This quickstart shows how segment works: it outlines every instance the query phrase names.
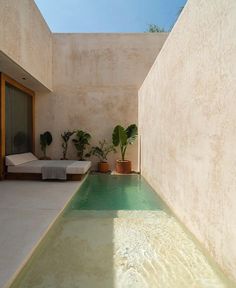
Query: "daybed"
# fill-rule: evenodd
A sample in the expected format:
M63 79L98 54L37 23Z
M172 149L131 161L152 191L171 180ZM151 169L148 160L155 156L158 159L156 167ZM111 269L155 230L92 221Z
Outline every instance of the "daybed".
M61 160L40 160L31 153L24 153L22 154L18 154L6 156L5 163L7 168L6 179L29 180L44 180L48 179L69 180L81 180L83 176L87 173L91 166L91 161L83 161Z

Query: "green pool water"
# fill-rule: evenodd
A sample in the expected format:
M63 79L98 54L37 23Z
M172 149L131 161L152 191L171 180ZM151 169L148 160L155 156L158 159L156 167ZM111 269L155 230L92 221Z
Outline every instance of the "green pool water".
M123 176L99 175L89 175L85 181L36 249L26 264L12 283L11 288L191 288L222 288L235 287L203 252L190 235L178 222L159 197L141 176L137 175Z
M116 176L110 175L90 175L81 188L79 193L75 195L69 209L88 210L155 210L164 209L163 203L159 197L141 176L137 175Z

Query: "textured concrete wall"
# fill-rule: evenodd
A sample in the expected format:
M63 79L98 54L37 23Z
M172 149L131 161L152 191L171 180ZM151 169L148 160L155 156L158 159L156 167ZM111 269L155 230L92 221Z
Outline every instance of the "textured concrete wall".
M51 33L47 25L34 2L31 0L0 0L0 50L4 53L17 64L30 74L47 88L50 90L52 89L52 40Z
M138 34L53 34L53 93L36 96L36 132L38 137L40 132L47 130L51 131L54 137L54 143L49 150L50 155L54 158L62 157L60 133L67 129L80 129L85 130L91 133L93 137L92 144L97 144L99 140L107 139L110 142L113 127L118 124L126 126L129 124L138 122L138 90L142 83L167 37L166 33L155 34L142 33ZM137 169L137 143L127 150L127 158L133 160L134 168ZM76 152L72 144L69 149L69 158L76 158ZM121 157L118 154L110 157L110 163L114 163L114 159ZM40 153L40 148L38 144L37 149L39 155Z
M151 185L159 192L185 225L189 228L226 272L236 279L236 148L236 115L235 111L236 103L236 40L235 36L236 26L236 0L231 0L190 0L175 27L171 33L139 92L139 123L141 131L141 149L142 173Z

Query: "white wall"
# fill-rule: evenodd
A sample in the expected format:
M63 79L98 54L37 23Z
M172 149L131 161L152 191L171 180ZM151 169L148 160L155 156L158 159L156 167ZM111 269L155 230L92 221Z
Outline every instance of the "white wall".
M90 132L93 138L92 145L97 145L99 140L105 139L111 142L112 131L116 124L127 125L138 122L138 90L142 83L167 37L167 33L111 34L90 34L53 34L53 93L36 95L36 136L37 152L40 156L39 134L47 130L51 131L55 140L49 149L50 156L54 158L60 158L62 154L60 134L67 129L81 129ZM127 158L133 161L133 168L137 169L138 142L135 145L127 149ZM76 151L73 145L70 145L68 157L76 159ZM110 155L109 160L113 167L115 159L120 159L120 154ZM93 162L98 162L95 158Z
M33 0L0 0L0 52L2 52L26 72L25 76L27 73L38 81L45 87L50 90L52 89L52 36L48 27ZM7 71L13 71L13 75L15 73L12 67L11 69L7 69ZM0 72L6 72L1 70L1 60L0 62ZM27 81L23 84L27 86ZM16 71L19 67L15 67Z
M141 148L142 174L148 181L162 196L180 219L204 246L220 265L227 274L236 279L236 39L235 35L236 27L236 0L189 0L185 9L162 49L139 92L139 122L141 133Z

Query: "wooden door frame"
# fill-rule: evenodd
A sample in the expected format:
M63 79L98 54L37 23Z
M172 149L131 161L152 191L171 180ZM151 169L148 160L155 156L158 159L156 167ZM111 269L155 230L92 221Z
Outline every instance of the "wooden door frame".
M7 75L0 72L0 179L4 179L5 177L5 165L4 160L5 162L6 149L5 145L6 137L6 127L5 110L6 96L5 92L6 90L5 88L7 83L16 88L31 96L32 98L32 151L34 154L35 150L35 92L21 84L16 81Z

